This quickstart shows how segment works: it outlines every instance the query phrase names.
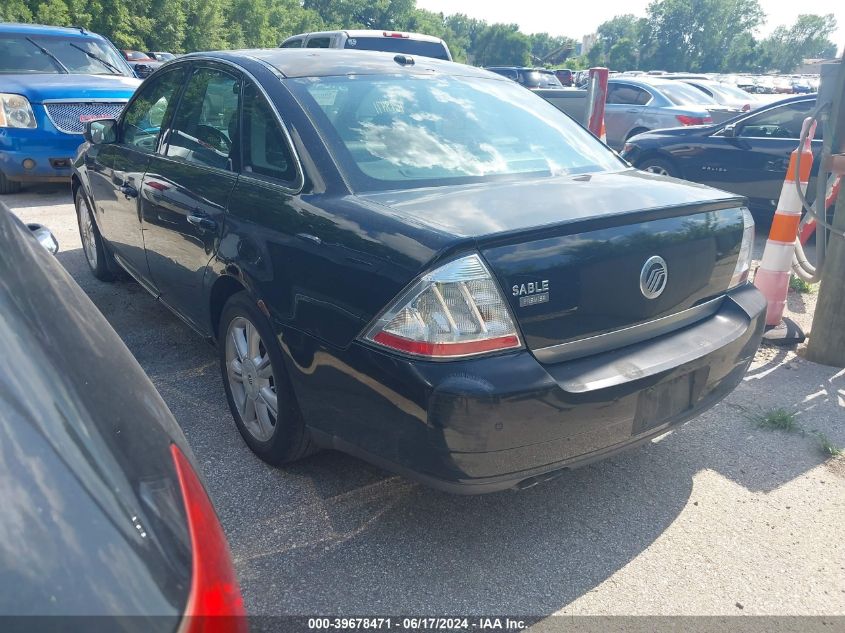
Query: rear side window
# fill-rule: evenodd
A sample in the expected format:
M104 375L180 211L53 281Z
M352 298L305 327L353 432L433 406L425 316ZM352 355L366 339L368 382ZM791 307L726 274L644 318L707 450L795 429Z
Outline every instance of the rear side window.
M306 46L308 48L330 48L331 44L331 37L318 37L309 39Z
M296 172L286 137L274 112L258 89L250 82L245 86L243 96L243 171L276 179L285 182L293 182L296 178Z
M449 60L447 49L443 43L415 40L410 38L390 37L359 37L346 39L345 48L352 49L367 50L400 53Z
M652 97L648 91L632 85L626 84L610 84L608 88L607 101L605 101L609 104L638 105L646 105L651 101Z
M295 39L288 41L284 42L281 46L281 48L301 48L303 40L301 39Z
M202 68L194 73L186 86L168 138L167 156L182 158L190 162L216 168L232 170L235 155L240 83L238 77L216 69Z
M185 67L156 76L145 82L138 92L136 97L127 108L123 117L121 127L121 138L123 143L147 152L155 152L162 127L166 127L172 116L178 94L185 78Z

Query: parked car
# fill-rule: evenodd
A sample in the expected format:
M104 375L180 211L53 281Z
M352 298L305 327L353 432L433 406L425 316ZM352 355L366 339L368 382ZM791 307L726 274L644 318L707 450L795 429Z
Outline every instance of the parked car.
M620 149L628 138L649 130L712 123L714 114L727 115L724 109L709 97L694 88L679 81L668 80L657 77L642 77L636 78L620 77L609 80L605 112L605 120L607 143L612 147Z
M22 182L67 181L71 174L71 160L82 141L82 124L92 118L117 116L126 102L140 83L117 51L106 38L82 29L0 23L0 195L19 191Z
M212 615L242 616L225 620L233 631L245 631L245 614L225 536L203 485L185 437L159 394L114 330L62 266L29 234L29 230L0 202L0 376L0 483L2 507L0 514L0 614L6 630L84 630L94 628L125 631L196 631ZM55 624L42 625L30 616L49 617ZM86 616L75 621L61 617Z
M519 67L492 66L485 69L508 78L530 89L547 89L564 88L555 73L549 70L541 68Z
M159 62L154 58L143 52L132 50L122 50L121 52L124 58L133 70L136 76L143 79L149 76L156 69L161 66L163 62Z
M122 267L198 332L217 343L224 388L238 429L251 449L270 464L287 463L321 446L340 449L447 490L473 493L528 486L645 440L715 404L739 383L761 339L765 300L747 281L754 225L739 196L634 170L590 133L535 94L482 69L431 59L410 63L394 54L273 49L186 55L148 79L118 120L92 122L75 162L74 198L87 238L82 243L93 274L104 281Z
M417 33L371 30L339 30L296 34L286 39L280 44L280 48L329 48L400 53L446 60L452 60L451 52L444 40L433 36Z
M683 82L690 85L699 90L708 96L719 105L727 107L732 111L741 112L747 112L763 104L755 98L755 96L735 86L712 80L684 79Z
M147 52L146 55L150 58L163 63L171 60L176 58L175 54L167 52Z
M677 177L713 186L747 197L753 211L770 217L777 203L792 151L797 147L803 121L815 106L815 95L789 98L764 107L721 124L692 128L680 128L654 131L632 137L625 145L622 155L635 166L646 171ZM816 155L822 149L821 131L817 130L812 146ZM815 164L813 174L818 170Z
M557 69L553 71L555 75L563 87L570 87L574 85L574 78L573 71L569 69Z

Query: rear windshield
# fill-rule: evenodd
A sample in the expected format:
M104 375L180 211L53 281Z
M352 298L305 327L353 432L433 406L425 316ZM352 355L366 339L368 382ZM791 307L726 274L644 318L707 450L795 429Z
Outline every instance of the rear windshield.
M665 83L656 88L675 105L707 105L716 103L711 97L694 87L680 82Z
M112 74L132 76L131 72L122 58L112 47L99 40L82 38L67 38L51 36L12 34L0 34L0 73L13 74L22 73L45 74L56 74L69 73L107 75Z
M376 37L358 37L347 39L345 47L351 49L391 52L422 56L446 60L450 60L446 47L440 42L421 41L408 38Z
M414 75L382 76L367 75L292 79L288 84L311 115L357 191L364 191L432 186L503 179L621 170L625 165L601 142L542 98L512 82L494 79Z

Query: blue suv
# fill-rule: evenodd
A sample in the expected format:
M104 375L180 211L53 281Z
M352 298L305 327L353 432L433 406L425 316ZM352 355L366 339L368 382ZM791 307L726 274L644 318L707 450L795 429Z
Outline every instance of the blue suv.
M99 118L115 118L141 83L112 44L106 38L79 28L52 27L39 25L0 23L0 194L17 192L23 182L45 182L70 180L71 162L77 148L83 141L82 134L84 122Z

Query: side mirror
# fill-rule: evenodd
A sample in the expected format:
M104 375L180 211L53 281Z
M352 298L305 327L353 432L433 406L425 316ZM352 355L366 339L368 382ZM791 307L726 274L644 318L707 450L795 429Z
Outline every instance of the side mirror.
M134 69L135 73L138 78L145 78L152 74L153 69L149 65L145 64L136 64Z
M96 119L98 120L89 121L84 124L83 131L83 136L86 141L94 145L114 143L116 140L116 127L117 121L114 119Z
M722 133L724 137L731 138L736 137L736 128L734 123L729 125L725 126Z
M46 227L40 224L34 223L29 223L27 226L39 243L49 252L54 255L59 251L59 244L52 232Z

